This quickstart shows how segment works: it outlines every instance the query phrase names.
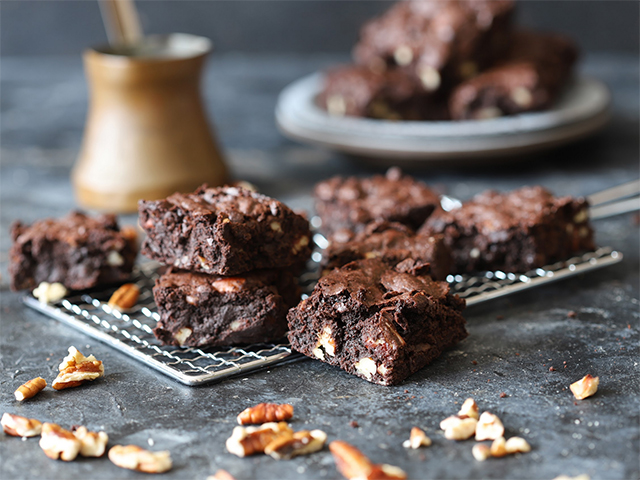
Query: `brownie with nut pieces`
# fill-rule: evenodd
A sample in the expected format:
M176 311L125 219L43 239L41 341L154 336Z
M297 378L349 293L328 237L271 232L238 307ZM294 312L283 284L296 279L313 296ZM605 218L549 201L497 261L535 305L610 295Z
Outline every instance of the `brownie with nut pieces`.
M541 186L532 186L505 193L490 191L483 192L458 208L448 212L440 211L428 219L419 232L429 235L444 235L445 242L452 249L454 260L455 273L468 273L482 271L526 272L532 269L567 259L576 254L594 249L593 231L589 222L588 202L583 198L557 197Z
M311 236L307 219L295 213L287 206L273 198L239 187L222 187L210 188L204 185L191 194L176 193L162 200L139 202L140 226L148 233L142 248L143 254L162 263L185 270L220 275L236 275L259 269L303 266L311 254Z
M357 64L366 66L375 71L383 71L389 69L402 69L413 74L420 82L425 91L432 92L449 89L452 85L471 76L485 68L502 55L507 44L506 40L510 27L514 4L513 0L419 0L415 1L399 1L379 17L366 23L360 31L360 38L353 51L353 57Z
M491 118L548 108L556 99L569 79L578 56L578 50L574 43L563 35L537 33L526 31L519 31L512 34L510 52L504 61L457 86L452 92L449 103L452 118L458 120Z
M316 211L322 221L322 231L328 235L343 229L354 231L361 231L371 222L383 220L401 223L415 229L420 226L439 204L439 197L423 183L403 174L397 167L388 170L385 176L379 175L366 178L348 177L348 178L337 176L317 184L314 191Z
M12 290L35 289L41 282L60 283L70 290L82 290L126 281L130 276L137 253L136 240L136 233L133 227L120 229L115 215L103 215L92 217L74 210L61 219L42 219L28 226L17 220L11 228L12 245L9 254L10 260L9 271Z
M445 280L452 267L452 257L450 249L446 246L443 235L430 236L426 235L418 235L411 229L399 223L387 222L377 222L368 225L364 231L353 234L341 235L337 234L331 237L330 243L323 253L321 267L324 273L356 260L371 258L379 258L389 265L393 266L407 259L412 259L419 263L429 266L429 273L435 280Z
M448 107L445 99L426 94L419 81L414 77L401 70L387 70L383 72L375 72L364 66L348 65L332 68L325 75L323 89L318 98L318 104L331 115L365 117L388 120L448 120Z
M294 349L308 356L341 368L349 373L359 376L371 382L386 385L397 384L435 359L445 350L467 337L464 319L462 313L466 302L450 292L448 283L435 281L410 259L392 267L379 259L367 259L353 262L333 271L321 278L310 296L288 313L289 332L288 337Z
M295 276L288 270L261 270L230 277L182 271L173 268L157 279L152 292L161 318L153 332L163 344L194 347L269 342L284 338L287 328L286 316L288 309L297 304L300 299L300 291Z

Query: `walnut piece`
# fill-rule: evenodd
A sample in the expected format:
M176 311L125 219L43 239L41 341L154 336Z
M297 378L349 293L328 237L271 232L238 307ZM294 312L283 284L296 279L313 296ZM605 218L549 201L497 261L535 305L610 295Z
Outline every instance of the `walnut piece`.
M476 441L490 440L494 440L504 435L504 426L497 416L489 412L483 412L479 419L477 424L475 437Z
M27 382L19 387L14 393L15 397L17 401L23 401L27 399L31 398L45 388L47 384L45 380L41 377L37 377Z
M490 452L493 457L503 457L509 453L506 448L506 442L504 437L500 436L493 441L490 448Z
M104 431L96 432L91 432L85 426L81 426L73 431L74 436L81 442L80 454L85 457L101 457L105 452L108 441L108 436Z
M134 307L136 304L140 295L140 290L138 286L132 283L127 283L118 288L111 296L108 302L108 306L115 310L124 311L128 310Z
M467 439L474 435L478 421L474 418L469 417L463 418L456 416L451 416L441 422L440 426L444 431L445 438L458 441Z
M208 476L206 480L237 480L230 473L225 470L221 469L220 469L213 475Z
M42 427L42 423L36 419L32 419L8 413L4 413L0 421L1 424L5 433L12 436L29 437L37 436L41 434Z
M277 437L264 448L264 453L276 459L290 459L296 456L313 453L322 449L326 441L327 437L326 433L320 430L316 430L308 431L304 430L294 433L290 436L285 435Z
M417 449L423 446L427 447L431 446L432 442L430 438L426 435L424 431L417 427L413 427L410 434L410 438L403 443L403 447L406 448Z
M56 424L46 422L42 426L41 438L39 444L46 455L50 458L56 460L60 459L64 461L71 461L75 459L80 451L81 447L81 441L76 438L73 433L63 428Z
M570 385L571 390L576 399L581 400L594 395L597 391L599 384L599 377L594 377L588 373L586 376Z
M73 346L68 348L69 353L63 360L59 367L59 373L52 385L55 390L59 390L67 388L76 387L87 381L91 381L97 378L104 376L104 368L102 362L97 360L93 355L86 357Z
M288 420L293 417L294 407L288 404L261 403L257 405L246 409L237 416L237 420L240 425L257 424L261 424L269 422L279 422Z
M240 457L243 457L264 452L265 448L273 441L280 436L293 436L293 430L284 422L276 423L272 422L255 427L235 427L231 436L226 442L226 447L229 452Z
M63 284L56 282L55 283L41 282L36 289L34 289L32 293L41 303L53 303L57 302L61 300L66 296L68 292L66 288Z
M475 444L472 449L472 453L474 457L477 461L484 461L490 457L491 457L491 451L489 446L485 444Z
M458 411L458 416L462 418L466 417L478 419L479 418L478 407L474 399L469 397L463 404L459 412Z
M350 480L403 480L407 478L406 472L397 467L385 464L373 464L360 450L346 442L342 441L334 441L330 443L329 448L334 458L338 470L344 477Z
M515 436L517 437L512 437L507 440L505 444L505 448L507 453L511 454L518 453L526 453L531 451L531 447L525 439Z
M146 473L162 473L172 469L172 463L169 451L152 452L143 449L135 445L130 445L124 446L120 445L116 445L109 450L108 455L109 460L117 466L128 469Z

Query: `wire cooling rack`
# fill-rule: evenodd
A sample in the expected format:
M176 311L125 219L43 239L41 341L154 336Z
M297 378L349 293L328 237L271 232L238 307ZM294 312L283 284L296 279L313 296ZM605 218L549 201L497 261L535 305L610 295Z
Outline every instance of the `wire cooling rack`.
M54 304L41 303L31 295L24 296L24 301L28 306L105 343L147 365L187 385L195 386L279 364L296 361L307 358L291 350L289 344L257 344L243 347L205 348L162 346L151 331L159 320L151 290L158 275L158 264L148 263L135 267L133 281L140 288L141 294L137 306L123 314L106 305L115 288L70 296ZM620 252L604 247L592 252L522 274L507 273L496 271L477 276L450 276L446 279L452 286L453 291L467 300L469 306L617 263L624 258ZM303 297L310 293L317 279L317 269L313 269L302 278ZM317 264L321 254L315 251L312 263Z

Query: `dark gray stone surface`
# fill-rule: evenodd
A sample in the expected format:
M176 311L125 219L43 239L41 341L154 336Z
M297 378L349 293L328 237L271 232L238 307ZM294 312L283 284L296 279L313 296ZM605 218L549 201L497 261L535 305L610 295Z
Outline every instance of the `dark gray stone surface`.
M203 478L223 467L239 478L290 479L339 478L328 450L291 461L276 461L266 457L239 459L225 452L224 444L241 409L262 401L289 402L295 406L294 428L322 428L330 438L351 441L374 460L401 466L413 478L516 478L551 479L560 474L588 474L593 479L639 478L639 410L639 240L637 220L629 214L596 222L597 242L625 252L624 264L472 308L466 312L470 338L401 385L393 387L376 386L313 360L284 366L199 388L185 387L141 365L106 346L22 306L18 295L7 290L8 225L15 219L31 220L64 213L74 206L68 173L78 149L87 102L81 66L76 58L4 59L2 65L0 216L0 410L68 425L78 424L108 432L111 445L129 443L171 451L175 467L165 478ZM277 92L287 83L336 59L328 57L276 57L231 56L215 58L206 81L206 95L234 173L298 208L311 208L309 192L313 182L336 173L372 173L367 163L297 145L280 137L272 120ZM504 165L461 169L439 167L415 171L416 175L463 199L486 188L508 189L539 182L559 193L588 194L638 177L638 60L630 57L598 56L587 59L584 70L609 82L614 94L614 119L603 132L590 140L547 154L515 159ZM509 436L519 434L532 444L532 453L478 463L471 456L472 442L446 441L438 429L439 421L456 411L467 396L473 396L482 410L491 410L502 418ZM68 464L47 459L33 438L26 441L0 434L0 478L141 478L145 475L119 469L105 459L82 459ZM57 392L49 388L22 405L14 400L13 390L36 375L51 381L70 344L105 361L106 378L80 388ZM576 403L567 386L587 373L600 376L600 388L595 397ZM429 449L408 452L400 446L414 424L423 427L434 442ZM353 419L360 427L348 426Z

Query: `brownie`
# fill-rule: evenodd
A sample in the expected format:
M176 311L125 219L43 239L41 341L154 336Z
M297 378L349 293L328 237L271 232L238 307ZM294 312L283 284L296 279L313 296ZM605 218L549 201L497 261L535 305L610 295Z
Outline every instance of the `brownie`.
M318 98L318 104L332 115L365 117L389 120L448 120L448 107L445 99L427 95L417 78L400 70L387 70L383 72L375 72L364 66L348 65L330 69L325 76L323 90Z
M593 231L589 223L588 204L584 198L554 197L552 193L540 186L522 188L508 193L499 193L495 191L487 191L478 195L458 208L448 212L439 211L431 217L419 231L428 235L442 234L453 253L456 274L492 270L499 270L507 272L524 272L558 261L565 260L575 254L594 249Z
M277 200L240 187L223 187L211 188L204 185L191 194L176 193L163 200L139 202L140 226L148 233L142 248L143 254L162 263L186 270L219 275L236 275L259 269L302 266L311 255L310 234L308 221Z
M182 271L172 269L157 279L152 292L161 318L153 332L162 343L179 346L219 346L237 344L269 342L284 338L287 328L286 314L289 308L297 304L300 299L300 291L295 277L290 271L278 270L262 270L232 277L227 277Z
M398 168L390 168L385 176L379 175L366 178L350 177L346 178L337 176L316 185L314 193L316 210L322 221L322 231L327 234L331 234L342 229L348 229L356 232L364 229L367 224L375 221L384 220L402 223L416 230L439 204L439 197L424 184L409 176L402 175Z
M9 271L12 290L34 289L42 282L58 282L71 290L81 290L126 281L130 276L137 253L135 233L133 228L121 230L114 215L104 215L93 217L77 211L73 211L61 219L42 219L28 226L17 220L11 227L12 246L9 253L10 259Z
M409 228L399 223L387 222L377 222L368 225L364 231L347 236L344 240L340 235L334 235L328 247L323 253L321 267L325 272L342 266L353 261L368 258L379 258L389 265L393 266L407 259L412 259L421 264L429 265L429 271L432 277L437 280L445 280L452 267L452 255L445 243L442 235L431 236L416 234Z
M374 383L385 385L397 384L435 359L446 349L456 344L467 336L462 311L466 302L451 293L447 282L436 282L422 272L409 259L392 268L380 259L367 259L353 262L331 272L320 279L312 294L288 313L289 340L294 349L310 357L321 360Z
M578 56L577 48L572 41L561 35L518 31L513 34L511 40L511 51L503 62L456 87L452 93L449 101L451 116L456 120L490 118L505 115L511 115L529 111L541 110L549 107L555 100L569 79Z
M471 76L489 65L503 54L507 44L506 39L509 31L514 4L512 0L422 0L398 2L382 15L365 24L361 29L360 38L353 51L353 57L357 64L364 65L375 71L382 71L389 68L403 68L417 77L426 91L447 90L455 83Z

